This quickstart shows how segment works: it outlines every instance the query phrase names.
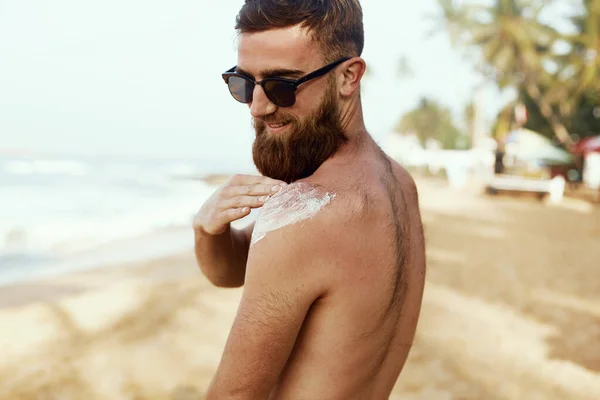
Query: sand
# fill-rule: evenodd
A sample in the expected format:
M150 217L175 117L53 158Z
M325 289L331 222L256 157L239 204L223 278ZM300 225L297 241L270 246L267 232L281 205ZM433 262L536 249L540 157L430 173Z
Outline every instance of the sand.
M418 180L427 238L428 268L423 308L412 352L391 398L439 400L462 399L600 399L600 209L582 201L569 199L560 205L545 204L529 198L485 197L477 189L459 192L448 189L442 181ZM187 253L147 262L113 266L0 288L0 400L57 399L63 400L126 399L200 399L218 363L241 293L240 289L219 289L210 285L195 266L193 254Z

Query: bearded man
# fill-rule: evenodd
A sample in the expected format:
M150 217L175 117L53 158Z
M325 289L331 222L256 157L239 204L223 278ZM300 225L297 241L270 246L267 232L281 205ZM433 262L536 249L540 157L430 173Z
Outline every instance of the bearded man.
M212 195L197 213L194 223L196 256L200 269L214 285L227 288L243 287L242 298L221 359L205 398L210 399L341 399L386 399L390 395L411 348L421 308L426 263L424 239L416 185L408 173L381 150L365 128L359 86L367 65L361 57L364 44L363 14L358 0L246 0L235 21L239 36L237 65L222 75L233 98L249 106L256 135L252 151L259 176L237 175ZM248 215L253 208L261 208L255 222L244 229L233 229L230 223Z

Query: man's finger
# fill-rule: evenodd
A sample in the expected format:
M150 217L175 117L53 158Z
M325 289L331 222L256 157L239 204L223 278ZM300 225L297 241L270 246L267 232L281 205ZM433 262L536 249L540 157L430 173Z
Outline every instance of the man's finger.
M272 195L278 192L281 188L280 184L274 183L276 184L249 185L229 186L223 189L223 193L226 198L233 198L239 196L255 196Z
M280 191L284 186L278 183L273 184L272 182L268 184L259 184L251 186L248 194L253 196L272 195Z
M267 197L266 195L264 196L236 196L224 201L221 205L222 210L247 207L253 208L257 208L262 206Z
M275 185L277 184L286 185L286 183L282 181L262 176L248 175L239 174L232 177L230 181L232 184L241 185L255 185L259 184L268 185Z
M222 218L224 219L223 223L225 224L230 223L237 220L249 215L250 211L250 207L243 207L239 208L234 208L223 211Z

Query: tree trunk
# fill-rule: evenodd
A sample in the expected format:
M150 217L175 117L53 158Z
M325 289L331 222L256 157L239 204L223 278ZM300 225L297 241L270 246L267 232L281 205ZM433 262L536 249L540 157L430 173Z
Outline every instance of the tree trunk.
M528 94L537 104L542 114L550 124L553 130L555 135L560 142L568 146L570 138L568 131L563 123L555 115L550 105L544 98L536 84L529 81L526 85L526 89Z

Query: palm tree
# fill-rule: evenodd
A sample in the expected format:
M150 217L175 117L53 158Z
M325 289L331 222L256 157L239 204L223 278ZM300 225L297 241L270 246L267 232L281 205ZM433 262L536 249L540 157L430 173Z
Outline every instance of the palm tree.
M551 48L560 35L555 29L539 22L537 18L545 2L529 2L525 5L517 0L496 0L490 5L475 5L469 4L457 5L451 0L438 0L443 12L443 21L447 27L454 43L464 48L478 50L482 65L481 70L485 76L495 81L500 89L512 87L525 92L535 101L544 117L548 120L557 138L563 143L567 143L569 139L568 131L553 109L552 104L546 99L543 89L550 86L553 77L544 67L544 62L551 54Z
M586 91L591 90L596 92L600 91L600 0L583 0L584 13L573 18L572 21L577 29L577 33L569 37L572 49L569 59L574 75L578 78L570 80L574 83L574 95L580 95Z
M568 46L568 51L554 56L554 60L558 69L553 81L547 92L547 100L558 107L563 117L568 118L573 116L586 94L600 92L600 0L577 0L582 7L582 13L572 18L571 21L576 29L575 33L563 35L562 42Z

